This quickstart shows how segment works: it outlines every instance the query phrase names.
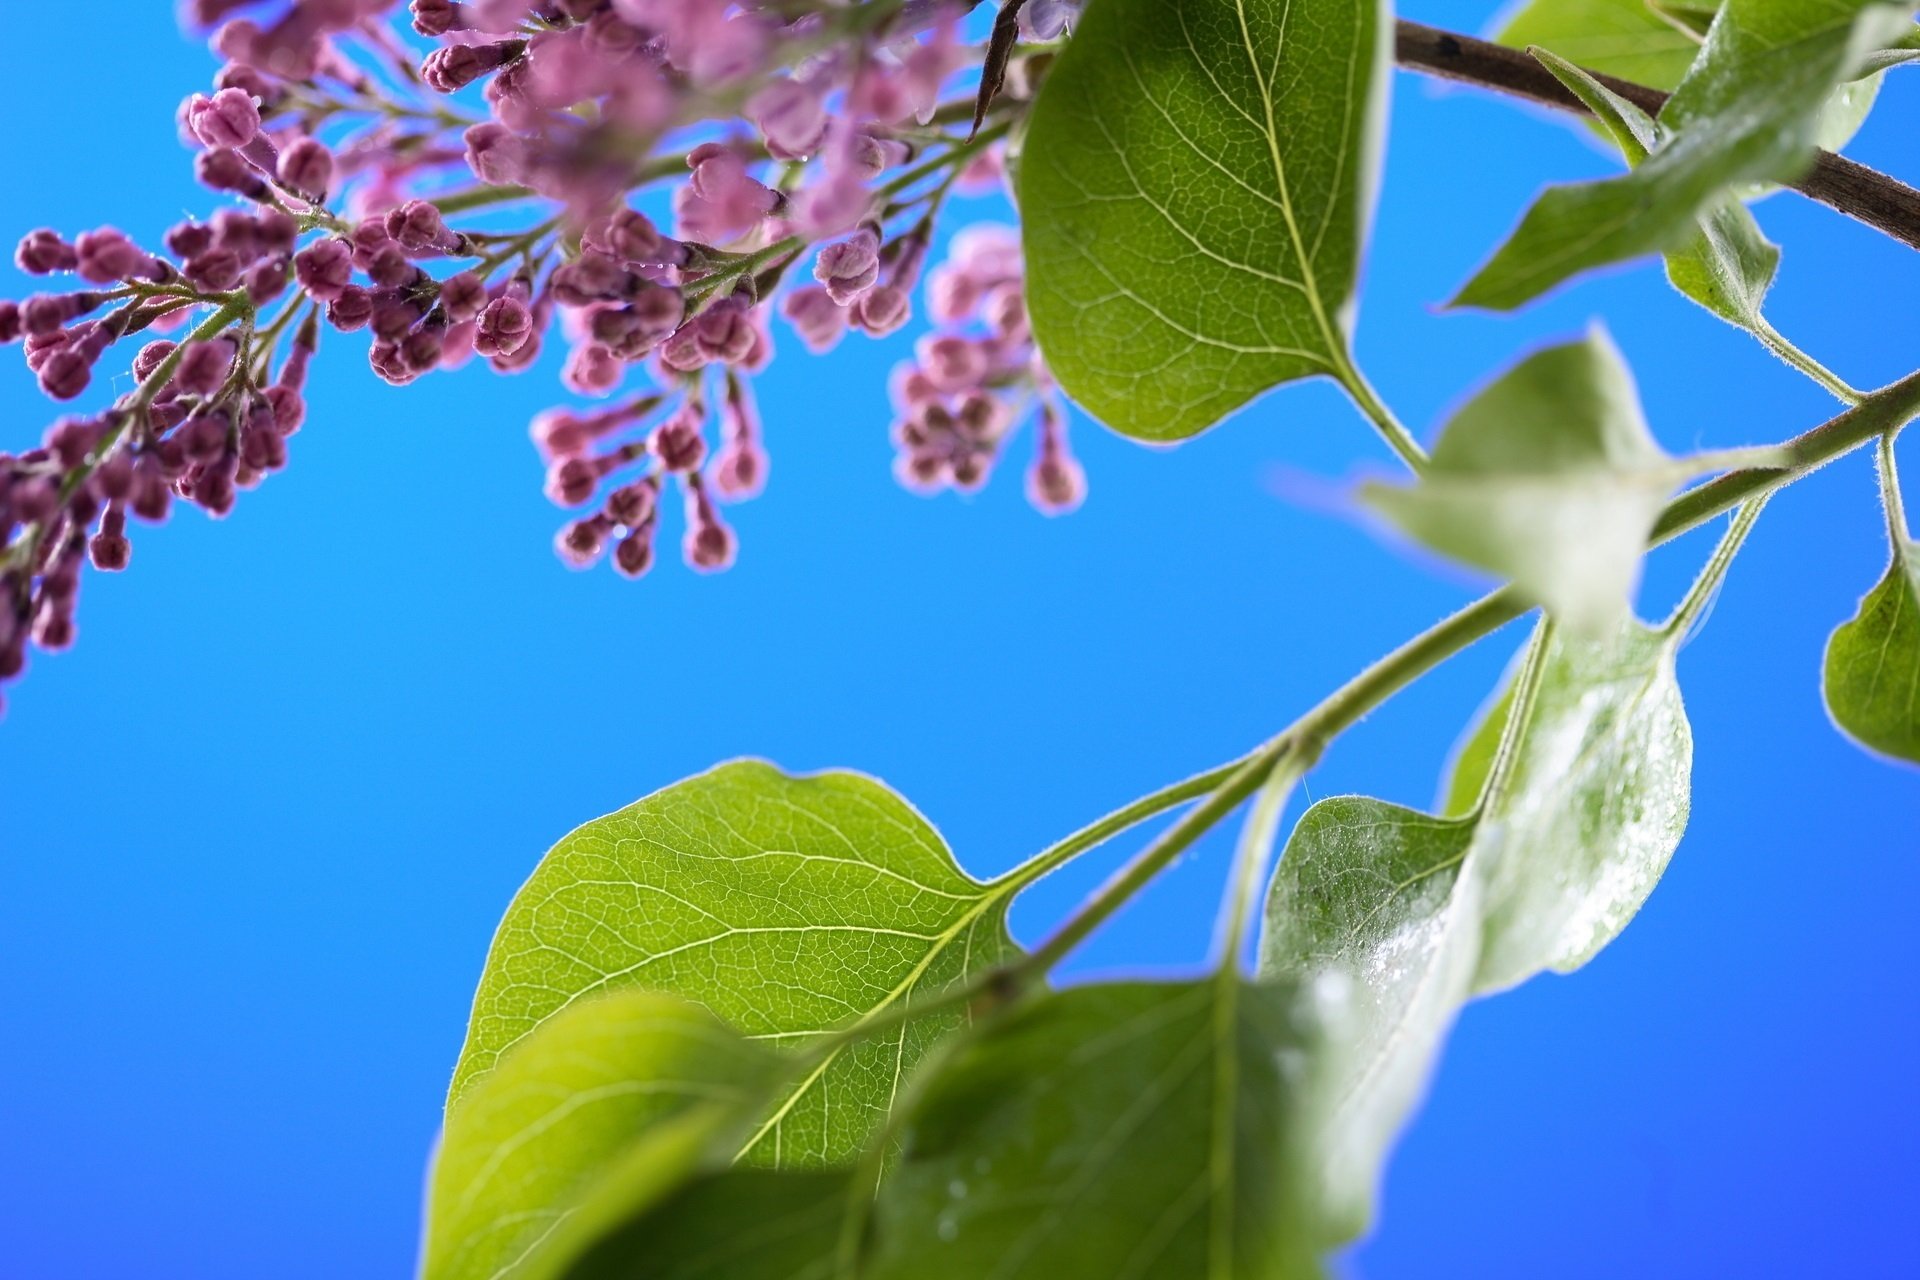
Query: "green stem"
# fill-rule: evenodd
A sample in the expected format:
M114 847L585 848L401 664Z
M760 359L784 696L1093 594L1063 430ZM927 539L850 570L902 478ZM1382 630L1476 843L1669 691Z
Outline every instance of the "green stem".
M1335 371L1335 377L1388 445L1416 475L1424 471L1428 460L1426 452L1411 433L1384 402L1351 358L1343 358L1342 363Z
M450 215L498 204L533 198L537 194L530 189L519 186L504 185L500 186L478 186L447 196L434 198L430 201L443 215Z
M1785 363L1817 383L1843 403L1849 405L1859 405L1864 395L1783 336L1764 318L1756 317L1755 335L1768 350Z
M1728 528L1686 595L1660 629L1667 636L1679 635L1689 629L1718 589L1728 570L1769 499L1771 494L1761 494L1739 506Z
M1897 551L1910 540L1911 535L1898 478L1895 444L1897 432L1891 431L1882 436L1877 454L1878 471L1891 542Z
M1283 760L1270 769L1246 819L1221 913L1218 965L1223 979L1237 977L1238 963L1244 949L1248 923L1257 905L1259 888L1265 881L1278 833L1279 824L1292 790L1304 772L1304 761Z
M1498 804L1513 774L1544 676L1547 651L1552 639L1552 620L1544 617L1531 637L1493 760L1473 809L1474 815L1483 814Z

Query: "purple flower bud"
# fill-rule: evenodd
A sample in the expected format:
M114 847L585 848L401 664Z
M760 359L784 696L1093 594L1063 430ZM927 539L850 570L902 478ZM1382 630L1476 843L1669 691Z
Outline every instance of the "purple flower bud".
M368 274L376 286L388 290L408 290L425 279L425 273L412 263L401 246L390 242L375 252L367 266Z
M8 344L19 339L24 331L24 323L20 306L11 300L0 299L0 345Z
M477 319L488 304L489 300L485 282L473 272L464 272L455 275L442 282L439 297L440 305L451 322L458 324Z
M121 448L104 460L94 473L93 483L100 496L110 502L120 502L129 497L133 490L135 471L134 457L128 449Z
M275 258L260 262L247 271L245 278L245 288L251 302L257 307L266 304L282 294L290 283L291 263L287 258Z
M244 147L259 134L261 119L257 106L249 95L236 87L219 90L211 99L196 94L187 107L187 125L206 147L237 149Z
M653 536L655 527L650 524L635 529L616 546L613 559L616 570L628 579L638 579L650 569L654 561Z
M236 489L237 459L230 453L220 460L206 465L192 484L191 498L214 518L223 518L231 512L237 495Z
M903 327L910 317L911 309L910 299L904 290L891 284L876 286L860 297L850 309L852 323L872 337L884 337Z
M57 484L50 478L43 476L31 476L14 483L9 495L15 519L24 524L37 524L44 521L59 508L59 493Z
M170 509L172 494L165 477L158 465L145 462L136 466L131 504L134 515L144 520L155 523L165 520Z
M685 478L687 528L683 541L683 557L690 566L702 572L719 572L731 566L736 558L737 544L732 530L722 522L715 507L705 491L698 474L694 473Z
M423 36L438 37L465 26L461 6L450 0L413 0L410 6L414 30Z
M110 504L103 518L100 529L89 542L89 554L92 564L99 570L110 572L122 571L129 565L131 553L130 541L125 536L126 514L122 504L115 502Z
M214 244L213 228L205 224L188 221L177 224L168 230L164 237L164 242L169 252L181 259L192 258L209 250Z
M490 302L479 317L474 349L481 355L490 358L511 358L527 345L533 333L534 323L532 314L524 302L509 296L503 296Z
M187 261L183 266L183 272L193 282L210 291L221 292L233 289L240 281L246 266L240 256L228 249L216 247Z
M100 355L111 340L103 326L95 324L88 328L84 335L53 352L38 372L39 383L44 393L56 400L65 401L77 398L90 384L92 370Z
M280 155L276 171L282 184L317 203L324 202L331 188L334 175L334 159L328 147L317 139L309 136L295 139Z
M575 569L583 569L592 565L603 553L607 539L613 528L613 521L604 514L596 514L571 523L563 528L555 538L555 550L564 563Z
M176 344L168 340L157 340L147 344L136 355L132 364L132 371L136 379L142 382L151 377L176 349Z
M98 438L99 428L97 422L67 419L54 425L47 433L44 445L63 469L70 470L80 466L86 459Z
M783 300L782 311L810 351L820 354L832 349L839 342L847 327L847 310L833 299L824 285L806 285L792 291Z
M701 431L699 418L690 410L683 410L655 428L648 439L648 449L660 462L664 470L675 473L689 473L697 470L706 458L707 446Z
M78 250L50 229L39 229L28 234L20 243L16 251L15 260L21 270L31 275L44 275L59 271L71 271L79 264Z
M521 56L527 48L527 41L515 39L480 45L458 45L439 49L428 55L421 68L422 78L428 86L441 93L453 93Z
M618 387L623 375L622 363L612 350L596 342L588 342L575 347L562 373L562 383L577 394L585 396L604 396Z
M41 294L28 299L21 309L23 331L30 335L48 335L56 332L69 322L97 308L103 300L103 295L97 292L84 291L63 295Z
M81 235L76 242L77 269L82 278L94 283L104 284L136 277L151 277L161 272L161 263L140 249L126 236L114 228L102 228Z
M835 302L843 306L851 304L868 292L878 281L880 239L873 229L863 227L847 240L827 246L821 251L813 273Z
M374 301L370 292L359 285L346 285L329 304L327 310L328 322L336 328L344 332L353 332L365 327L371 320L374 309Z
M649 476L631 484L620 487L609 495L605 509L606 514L617 523L629 529L637 529L652 523L656 513L659 489L658 477Z
M421 304L409 298L389 295L376 298L371 319L371 326L376 337L385 342L398 343L424 316L425 310Z
M305 291L317 300L328 302L336 300L351 282L354 268L352 250L346 241L338 238L327 238L316 242L299 252L294 259L296 277Z
M503 125L492 121L470 127L464 134L467 162L472 171L481 181L496 185L514 185L524 182L528 171L528 156L526 143Z
M172 387L181 394L209 397L219 390L233 369L236 349L232 341L225 337L187 343L171 382Z
M232 192L250 199L265 200L270 194L269 184L238 152L228 149L214 149L201 153L195 163L196 178L204 185L214 190Z
M458 247L459 238L450 231L436 206L427 201L415 199L389 211L386 217L386 229L389 236L408 252L417 254L428 251L446 252Z

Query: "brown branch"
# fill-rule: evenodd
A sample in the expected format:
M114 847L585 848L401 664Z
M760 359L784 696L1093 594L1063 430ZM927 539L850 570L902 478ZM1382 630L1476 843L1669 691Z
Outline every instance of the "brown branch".
M1396 23L1395 59L1407 68L1513 95L1560 110L1589 115L1588 109L1527 52L1403 20ZM1790 184L1796 191L1920 250L1920 189L1823 149L1804 178ZM1669 95L1655 89L1603 74L1589 73L1607 87L1651 114L1657 114Z

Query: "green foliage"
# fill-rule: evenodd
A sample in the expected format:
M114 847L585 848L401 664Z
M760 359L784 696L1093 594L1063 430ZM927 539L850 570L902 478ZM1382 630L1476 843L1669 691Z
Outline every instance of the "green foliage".
M1410 535L1439 552L1512 580L1517 589L1577 632L1607 631L1627 608L1647 539L1664 497L1681 474L1651 438L1627 367L1603 331L1596 329L1581 340L1537 351L1470 399L1447 423L1434 449L1430 465L1414 486L1370 484L1363 491L1367 501Z
M728 1156L778 1080L779 1060L684 1001L657 993L628 991L581 1002L545 1022L486 1075L477 1079L449 1111L429 1188L422 1280L532 1280L563 1275L570 1260L612 1224L671 1191L702 1166Z
M1920 764L1920 553L1906 523L1890 437L1883 446L1881 472L1893 556L1885 574L1862 601L1857 616L1834 631L1826 653L1823 689L1830 714L1841 729L1871 750L1900 759Z
M1911 7L1852 0L1810 6L1800 0L1728 0L1709 33L1701 54L1659 115L1666 137L1662 145L1624 177L1553 187L1538 199L1510 238L1461 291L1454 304L1504 310L1518 307L1582 271L1677 247L1694 231L1697 218L1725 194L1751 183L1791 181L1805 168L1820 138L1821 113L1830 96L1859 73L1871 55L1901 35L1910 22Z
M542 1021L585 995L628 986L671 992L698 1002L753 1040L789 1050L858 1015L910 1002L1009 958L1004 919L1008 888L981 885L960 871L939 835L901 798L871 779L843 772L794 779L763 763L738 761L667 789L571 833L547 855L507 912L488 958L451 1092L453 1103ZM852 1156L885 1115L898 1084L937 1038L960 1023L960 1014L950 1011L902 1023L886 1041L851 1046L789 1086L749 1137L747 1158L762 1165L819 1167Z
M1087 987L1035 999L955 1047L908 1116L901 1161L875 1206L875 1280L1056 1280L1061 1276L1286 1277L1317 1275L1314 1244L1299 1212L1315 1175L1301 1157L1300 1080L1287 1070L1307 1049L1309 1034L1287 988L1248 985L1231 976L1175 985L1134 983Z
M1494 38L1515 48L1541 47L1582 68L1667 91L1679 84L1700 48L1704 23L1694 30L1698 12L1689 10L1666 17L1646 0L1533 0L1517 10Z
M1051 73L1031 119L1017 186L1026 239L1028 301L1038 342L1063 388L1106 425L1135 438L1170 442L1202 431L1274 385L1323 373L1354 385L1348 346L1357 280L1379 163L1389 28L1375 0L1097 0Z
M1345 995L1345 1010L1329 1019L1326 1045L1333 1102L1322 1120L1326 1216L1348 1238L1363 1229L1390 1139L1420 1094L1447 1028L1467 997L1510 987L1543 970L1571 971L1624 928L1664 869L1686 825L1692 742L1672 669L1679 628L1652 631L1630 620L1604 640L1585 642L1545 631L1530 647L1528 665L1467 741L1450 795L1476 794L1459 816L1434 816L1361 796L1324 799L1303 816L1283 857L1268 900L1261 975L1327 986Z

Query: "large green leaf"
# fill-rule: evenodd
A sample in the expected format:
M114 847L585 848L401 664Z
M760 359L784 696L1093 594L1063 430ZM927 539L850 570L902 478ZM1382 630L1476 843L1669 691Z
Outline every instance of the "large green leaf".
M1316 1275L1316 1240L1299 1215L1314 1176L1302 1163L1298 1112L1311 1033L1288 988L1246 985L1231 974L1193 984L1104 984L1043 996L969 1035L940 1060L906 1123L902 1158L883 1184L874 1211L875 1259L861 1275L872 1280L1031 1280L1238 1277L1269 1279Z
M841 772L797 779L759 762L739 762L680 783L571 833L548 854L507 911L487 961L450 1095L455 1104L516 1043L546 1019L585 995L621 986L670 991L703 1004L749 1038L788 1049L859 1016L937 991L1011 954L1004 921L1008 887L979 884L963 873L933 828L898 795L869 778ZM965 1015L951 1011L905 1022L891 1035L845 1048L789 1088L750 1137L745 1157L754 1164L805 1167L828 1165L856 1154L885 1115L900 1083L935 1040L959 1025Z
M1651 438L1629 372L1605 332L1596 328L1581 340L1537 351L1470 399L1447 423L1418 482L1406 487L1375 482L1362 489L1366 500L1412 536L1439 552L1504 577L1574 630L1589 634L1608 631L1627 608L1651 528L1665 496L1682 474Z
M1344 1007L1329 1018L1324 1052L1334 1084L1316 1135L1325 1165L1323 1214L1349 1237L1364 1229L1386 1148L1424 1087L1433 1059L1460 1005L1474 994L1502 990L1544 970L1573 970L1618 933L1642 903L1678 845L1688 812L1692 741L1672 668L1680 625L1653 631L1630 619L1604 640L1582 640L1552 633L1521 678L1522 693L1498 700L1469 739L1456 772L1477 774L1482 790L1462 817L1438 817L1365 797L1322 800L1303 816L1283 856L1268 900L1260 973L1344 994ZM1500 735L1515 707L1525 708L1504 742L1508 763L1496 773L1486 758L1488 734Z
M1920 764L1920 549L1912 539L1905 517L1890 440L1882 446L1881 471L1893 555L1885 575L1862 601L1856 617L1835 630L1825 655L1824 694L1831 715L1840 728L1870 750Z
M779 1056L747 1042L699 1007L661 993L626 991L582 1001L543 1023L487 1074L476 1079L450 1109L430 1181L422 1280L543 1280L563 1274L572 1259L639 1207L665 1197L704 1166L728 1157L778 1081Z
M1834 92L1854 78L1873 54L1909 29L1912 6L1864 0L1726 0L1699 57L1660 114L1664 143L1625 177L1553 187L1538 199L1509 240L1460 292L1455 304L1501 309L1517 307L1582 271L1675 247L1696 231L1696 218L1725 194L1750 184L1793 180L1806 167L1821 136L1823 109Z
M1348 347L1356 284L1377 176L1391 33L1380 0L1095 0L1038 95L1023 152L1018 192L1025 231L1028 300L1039 345L1063 387L1101 421L1132 438L1167 441L1193 436L1277 384L1323 373L1355 385Z

